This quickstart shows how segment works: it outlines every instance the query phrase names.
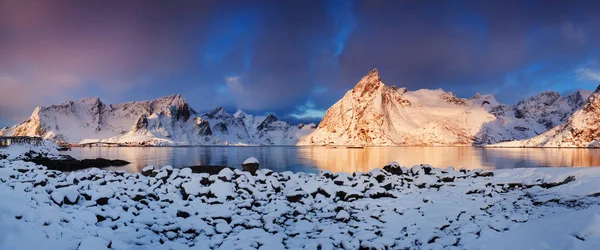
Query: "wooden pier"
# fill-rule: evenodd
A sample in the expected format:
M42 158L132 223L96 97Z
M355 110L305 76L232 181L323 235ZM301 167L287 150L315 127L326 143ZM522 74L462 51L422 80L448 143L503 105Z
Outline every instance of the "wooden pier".
M11 145L12 144L27 144L31 145L38 146L44 145L44 139L40 137L19 136L0 136L0 148L7 147Z

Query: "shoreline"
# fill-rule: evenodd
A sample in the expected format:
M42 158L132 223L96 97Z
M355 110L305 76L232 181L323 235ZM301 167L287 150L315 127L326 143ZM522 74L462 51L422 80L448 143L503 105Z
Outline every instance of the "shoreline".
M236 247L277 249L319 246L324 249L343 248L349 249L368 248L488 248L514 230L511 240L523 246L537 247L540 239L518 237L521 226L546 221L568 212L579 218L584 213L600 213L600 168L507 169L494 171L441 169L424 164L410 168L393 165L363 173L334 173L324 170L317 174L278 172L261 168L255 175L236 169L224 169L216 174L195 174L190 168L178 169L170 167L145 169L146 173L129 174L124 172L93 169L66 174L29 162L0 159L0 197L7 202L0 206L0 228L28 228L11 233L20 240L0 239L0 247L48 246L73 249L92 243L101 248L162 248L185 249L190 247L230 249ZM572 235L545 235L541 240L564 239ZM583 242L594 243L597 236L582 234ZM55 234L41 236L46 227L51 227ZM585 225L577 224L573 230L585 230Z
M462 148L466 147L475 148L512 148L535 149L600 149L600 147L536 147L514 146L505 146L483 145L439 145L441 146L431 145L419 146L415 145L411 146L391 145L363 146L341 145L330 145L332 146L324 145L155 145L153 146L94 146L90 147L86 146L73 146L68 148L161 148L165 147L180 148L209 147L287 147L304 148L302 147L311 148L311 147L318 148L330 148L349 149L372 148L386 148L390 147L409 148Z
M346 249L500 249L509 242L513 248L538 249L550 245L563 249L577 246L584 249L593 249L600 245L600 233L591 229L600 228L600 168L528 168L500 169L488 171L433 167L427 164L416 165L410 168L394 163L365 172L341 172L321 171L317 174L260 169L254 174L237 169L210 167L211 173L194 173L193 168L146 167L139 173L130 173L120 170L112 171L95 168L71 172L58 171L27 161L27 157L50 157L61 158L55 148L22 145L5 150L8 159L0 159L0 210L0 237L0 249L86 249L91 246L95 249L235 249L296 249L301 248ZM560 224L560 227L538 226Z

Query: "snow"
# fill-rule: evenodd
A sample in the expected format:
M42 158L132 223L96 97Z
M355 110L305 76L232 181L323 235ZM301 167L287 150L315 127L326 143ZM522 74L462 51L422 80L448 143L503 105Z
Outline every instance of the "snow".
M455 94L439 89L433 90L425 89L409 91L404 88L389 87L382 82L378 72L375 68L366 75L336 103L328 109L323 119L316 130L299 141L298 145L360 145L381 146L398 145L402 146L483 145L530 138L562 123L584 105L590 93L586 91L579 91L567 96L562 96L558 93L548 91L522 100L513 106L499 103L493 96L477 94L471 98L459 98Z
M517 140L495 144L489 147L600 147L600 124L600 87L590 95L582 108L578 110L563 123L535 137L524 140ZM585 93L579 92L575 92L585 96Z
M80 244L78 248L80 250L99 250L108 249L106 240L102 239L98 237L86 237Z
M516 226L508 232L501 234L483 235L480 242L475 242L467 248L480 249L572 249L600 249L600 235L597 233L600 229L600 220L598 219L600 211L600 206L592 206L586 209L575 211L570 211L551 217L545 217L535 221Z
M8 160L23 159L28 158L25 154L32 153L31 157L42 156L50 158L56 158L60 157L59 154L58 147L53 141L44 140L43 145L37 146L32 145L28 144L12 144L4 148L0 147L0 157L5 156Z
M259 163L257 159L253 157L251 157L247 159L241 164L257 164Z
M318 249L361 248L390 249L598 249L600 242L600 168L551 168L457 171L450 167L437 168L423 164L392 173L381 168L362 173L333 173L327 170L317 174L283 172L279 173L262 169L254 176L240 170L224 170L215 175L192 173L190 169L148 168L150 175L115 172L94 169L66 174L24 161L0 159L0 249L124 249L292 249L307 248Z
M312 132L315 128L314 124L293 126L287 122L278 120L274 115L262 116L255 116L239 111L232 115L228 113L221 107L202 114L198 113L190 107L181 95L170 95L153 100L132 102L117 104L105 104L98 98L88 98L77 101L70 101L57 105L52 105L48 107L37 107L27 121L9 128L0 129L0 135L38 136L58 142L76 144L105 143L137 146L142 145L169 146L194 145L294 145L302 137Z

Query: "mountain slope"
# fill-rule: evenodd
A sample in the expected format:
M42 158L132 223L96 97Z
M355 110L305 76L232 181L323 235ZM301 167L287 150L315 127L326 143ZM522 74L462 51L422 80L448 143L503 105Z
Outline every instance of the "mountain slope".
M600 84L587 100L584 106L573 114L567 121L551 129L540 135L527 140L502 143L491 146L508 147L600 147Z
M242 145L294 145L300 137L311 132L314 126L293 126L286 122L278 121L274 114L266 117L248 115L239 110L236 117L227 113L222 107L200 115L190 107L181 95L171 95L150 101L130 102L119 104L104 104L97 98L87 98L75 102L71 101L62 104L36 108L30 118L26 121L13 127L0 130L0 135L39 136L59 142L68 143L87 143L100 142L139 145L227 145L231 144ZM261 123L267 124L262 127L258 128Z
M495 143L508 140L530 138L561 122L582 106L589 93L579 91L564 98L555 92L546 92L524 100L515 105L504 105L497 102L493 96L478 94L469 99L459 98L449 91L423 89L415 91L409 91L405 88L388 87L382 82L378 70L374 68L358 82L356 86L345 94L343 98L328 109L317 130L300 141L298 145L450 145L478 145Z

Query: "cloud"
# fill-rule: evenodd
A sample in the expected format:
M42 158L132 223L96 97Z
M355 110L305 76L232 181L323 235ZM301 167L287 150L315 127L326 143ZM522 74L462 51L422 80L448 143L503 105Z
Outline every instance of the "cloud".
M600 71L596 71L589 68L580 68L576 70L576 74L577 74L579 80L588 81L599 81L600 83Z
M183 93L192 106L200 111L222 106L260 113L268 111L312 117L310 110L324 110L334 103L365 74L374 67L379 67L384 83L411 88L441 88L466 97L476 93L496 93L500 101L512 102L532 93L571 84L577 67L594 69L581 63L599 57L600 30L596 28L600 18L595 12L600 6L600 2L556 1L501 1L492 5L481 2L431 1L273 1L269 0L185 1L172 2L148 0L118 1L114 0L100 1L57 0L53 1L5 1L0 9L0 96L0 121L18 122L27 117L34 106L59 103L65 100L99 95L104 101L117 102L149 99L174 93ZM22 98L14 98L6 90L27 94ZM311 97L315 106L306 108L307 97ZM515 85L527 90L514 93ZM537 70L528 70L533 65L540 65Z
M230 77L226 77L226 82L228 87L231 91L232 92L237 93L241 93L244 91L244 87L240 81L241 76L234 76Z
M573 22L568 21L562 23L561 28L562 34L571 39L573 39L582 44L585 43L585 35L582 29L580 28L576 28L573 23Z
M288 115L291 116L297 119L302 120L311 120L318 119L322 118L325 114L326 110L316 108L316 106L312 99L308 99L303 105L299 105L294 112Z

